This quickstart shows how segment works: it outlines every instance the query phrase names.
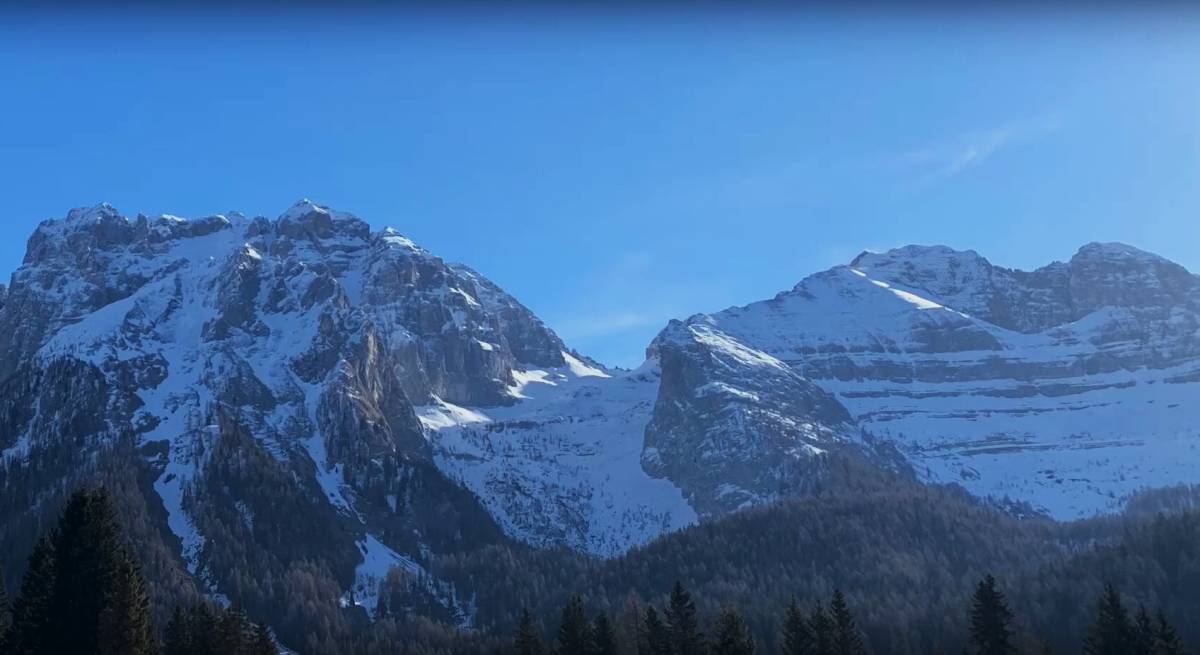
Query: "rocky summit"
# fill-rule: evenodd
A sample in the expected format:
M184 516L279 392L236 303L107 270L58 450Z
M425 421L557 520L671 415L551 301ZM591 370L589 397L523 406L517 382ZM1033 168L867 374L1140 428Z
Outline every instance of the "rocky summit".
M466 547L509 540L613 556L699 520L814 490L834 455L935 483L953 483L1009 506L1066 520L1116 509L1137 490L1199 480L1194 465L1200 439L1200 279L1178 265L1125 244L1089 244L1070 259L1029 272L996 267L974 252L915 246L861 255L849 264L816 274L769 300L670 322L648 347L646 363L632 371L609 369L572 350L519 302L471 268L443 261L390 228L378 231L351 215L302 200L275 219L241 216L127 218L108 205L79 209L35 229L23 263L0 293L0 436L7 503L0 508L0 539L12 552L27 553L38 525L71 486L95 476L124 480L152 528L134 536L160 555L150 572L186 576L204 593L238 599L240 562L288 576L315 560L329 561L328 581L345 602L375 612L379 581L393 568L409 574L424 611L469 624L473 606L428 570L431 559Z

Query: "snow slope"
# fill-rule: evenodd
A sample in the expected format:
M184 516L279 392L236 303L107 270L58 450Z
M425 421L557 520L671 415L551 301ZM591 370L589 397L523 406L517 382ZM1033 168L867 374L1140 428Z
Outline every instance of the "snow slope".
M461 407L442 401L419 408L419 417L430 432L438 467L473 490L510 535L539 546L565 546L609 557L696 521L695 513L672 482L650 477L641 468L644 434L658 392L659 372L653 360L634 371L609 374L564 353L567 367L513 372L517 382L510 390L520 401L509 407Z

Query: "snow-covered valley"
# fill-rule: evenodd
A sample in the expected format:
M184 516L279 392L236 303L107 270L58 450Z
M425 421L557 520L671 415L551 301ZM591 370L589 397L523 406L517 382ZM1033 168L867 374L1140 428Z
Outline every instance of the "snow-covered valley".
M417 409L430 434L439 468L474 491L510 535L539 546L561 545L602 555L615 555L696 521L696 514L670 480L651 478L640 466L645 428L650 419L658 389L659 372L653 361L632 372L605 373L567 355L569 367L523 372L511 392L522 400L511 406L467 409L441 401Z

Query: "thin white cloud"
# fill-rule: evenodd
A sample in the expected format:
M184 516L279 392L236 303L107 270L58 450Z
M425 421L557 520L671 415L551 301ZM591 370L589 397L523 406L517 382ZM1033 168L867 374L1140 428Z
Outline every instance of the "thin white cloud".
M1061 119L1056 115L1049 115L1032 119L1014 122L993 128L969 133L947 141L907 152L899 158L902 166L919 172L921 181L930 182L948 179L979 166L1006 148L1051 134L1061 128Z
M566 314L550 318L547 323L567 342L592 340L626 333L634 330L663 325L671 315L662 300L663 293L653 284L648 284L648 280L654 280L655 259L652 253L644 250L630 250L616 255L604 266L600 267L583 278L578 295L579 306L568 308ZM650 307L655 307L656 311L646 311Z
M793 203L801 198L828 197L844 192L844 183L862 184L869 174L882 189L893 184L902 188L921 187L950 179L981 166L1005 150L1035 141L1059 130L1063 123L1059 113L1047 113L1032 118L1014 121L949 137L908 149L891 146L886 149L867 152L843 152L836 154L800 154L791 159L773 162L769 166L749 167L735 174L713 180L703 180L690 185L686 193L687 200L710 209L714 205L727 205L736 211L770 211Z
M604 313L570 318L552 322L554 328L566 341L582 340L615 335L634 329L648 326L665 324L666 320L661 316L629 311L620 311L612 313Z

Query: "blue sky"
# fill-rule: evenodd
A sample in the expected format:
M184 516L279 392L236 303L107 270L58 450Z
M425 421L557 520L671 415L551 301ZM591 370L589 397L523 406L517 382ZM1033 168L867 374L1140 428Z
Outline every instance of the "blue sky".
M3 194L0 259L4 277L20 263L26 237L38 221L105 200L127 213L202 215L233 210L275 216L302 196L357 214L380 226L391 225L444 258L468 263L508 289L581 350L609 363L636 365L646 344L667 319L770 297L811 272L846 262L860 251L915 242L976 249L998 264L1028 268L1068 256L1093 239L1127 241L1200 270L1200 83L1200 34L1191 15L1071 12L889 15L698 11L572 11L530 7L499 13L382 12L363 6L347 14L240 12L0 14L0 190Z

